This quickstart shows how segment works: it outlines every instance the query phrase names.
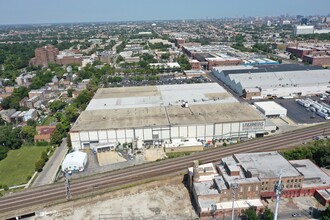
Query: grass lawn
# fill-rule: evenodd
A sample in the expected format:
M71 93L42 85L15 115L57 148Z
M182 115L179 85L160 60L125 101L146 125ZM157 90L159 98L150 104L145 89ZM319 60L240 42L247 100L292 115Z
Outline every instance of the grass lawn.
M27 182L27 177L32 176L35 170L35 162L39 160L41 157L42 152L47 150L48 146L26 146L16 150L10 150L7 157L3 160L0 161L0 184L10 186L23 184Z
M55 117L54 116L51 116L47 117L45 121L44 120L43 125L50 125L52 123L57 121Z

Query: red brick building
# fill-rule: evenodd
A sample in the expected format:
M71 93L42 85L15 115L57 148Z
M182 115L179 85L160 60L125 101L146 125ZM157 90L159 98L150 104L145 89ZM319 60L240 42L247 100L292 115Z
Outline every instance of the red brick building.
M309 55L307 55L303 57L303 62L308 63L313 65L326 66L330 66L330 56L328 55L319 56L315 55L317 56Z
M175 41L175 45L180 48L181 48L184 43L185 45L185 39L183 38L176 38Z
M303 58L303 56L308 55L311 51L312 53L312 49L308 48L294 47L290 47L286 48L286 51L290 52L293 55L299 58Z
M65 56L67 55L59 55L58 57L57 55L56 63L60 65L65 65L76 64L81 65L82 63L82 58L81 56L71 55Z
M44 141L49 142L51 141L51 137L54 132L56 128L56 126L36 126L37 135L34 136L34 141L36 142L40 142Z
M30 65L35 66L43 66L48 67L49 62L50 63L54 63L56 62L56 58L59 53L59 50L53 46L52 45L48 45L40 48L36 48L35 51L35 57L31 59L30 64Z
M201 70L201 65L199 61L197 60L190 60L189 62L191 66L191 70Z

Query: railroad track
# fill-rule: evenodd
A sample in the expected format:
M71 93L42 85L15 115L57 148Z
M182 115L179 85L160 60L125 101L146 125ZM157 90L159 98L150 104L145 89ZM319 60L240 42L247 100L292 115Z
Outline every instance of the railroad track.
M287 148L296 145L317 135L330 135L330 124L325 124L298 130L280 135L258 139L222 148L216 148L187 156L159 162L142 165L97 175L82 179L74 179L71 184L71 192L74 199L85 194L122 186L133 182L164 175L183 170L192 165L192 160L201 160L205 163L218 161L221 157L228 156L237 153L243 153L263 151L278 150ZM64 183L56 183L44 187L40 187L32 189L6 196L0 199L0 215L14 211L18 213L22 210L28 209L30 207L40 206L40 208L55 201L65 201L66 193L65 195Z

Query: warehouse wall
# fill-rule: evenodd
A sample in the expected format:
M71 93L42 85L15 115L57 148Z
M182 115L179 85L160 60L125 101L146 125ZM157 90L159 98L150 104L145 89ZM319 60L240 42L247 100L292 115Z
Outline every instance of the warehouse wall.
M237 137L255 137L256 132L263 132L265 127L265 121L257 121L253 122L243 122L221 123L209 124L199 125L201 124L193 125L178 125L170 127L139 128L129 129L104 130L94 131L90 131L70 132L70 135L73 148L77 149L81 149L85 147L89 147L89 143L108 143L121 142L119 143L131 142L138 137L144 140L161 140L169 142L171 138L195 138L207 141L211 141L214 139L221 139Z

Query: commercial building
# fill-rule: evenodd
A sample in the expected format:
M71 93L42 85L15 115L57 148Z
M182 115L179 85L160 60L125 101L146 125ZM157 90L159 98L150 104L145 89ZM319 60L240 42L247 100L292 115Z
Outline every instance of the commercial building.
M83 58L81 54L78 54L67 53L63 54L57 55L56 59L56 63L59 65L66 65L75 64L82 65Z
M302 44L304 45L293 47L287 47L286 50L295 56L302 59L303 62L306 63L314 65L325 66L330 66L330 55L329 57L330 51L330 45L328 44Z
M271 65L249 66L225 67L217 67L212 69L212 74L224 83L240 96L244 96L252 98L249 91L258 92L256 88L260 90L260 96L264 98L279 97L292 97L323 93L329 89L330 74L330 70L317 66L310 66L290 64L284 64L280 65Z
M313 34L314 32L314 26L301 25L298 25L294 26L293 30L293 34L296 36L298 35Z
M258 110L262 112L266 117L285 117L287 114L287 109L286 109L280 105L273 101L268 101L264 102L254 102L254 104Z
M172 139L191 138L207 141L212 141L213 139L242 138L250 138L264 133L265 123L265 118L249 105L245 103L240 103L230 94L226 90L216 83L206 83L204 84L168 85L141 87L111 88L99 89L85 110L79 117L71 129L70 134L72 145L75 149L81 149L90 146L91 143L129 143L138 138L139 138L145 143L170 143Z
M199 165L195 162L195 166L188 169L188 184L195 200L197 205L197 211L201 217L212 216L220 218L230 216L232 207L227 204L232 204L232 193L235 193L235 202L234 207L236 216L240 214L246 209L254 205L261 214L264 208L260 199L274 199L275 194L273 189L281 174L284 187L283 198L288 198L304 196L316 196L329 188L330 184L330 177L309 160L299 160L289 161L277 152L263 152L259 153L236 154L221 159L219 163L213 164L212 163ZM322 197L329 198L326 195ZM241 204L248 204L244 206Z
M184 45L183 47L183 51L189 56L193 59L199 61L201 66L205 69L212 69L212 67L218 66L237 65L242 63L242 59L235 54L236 53L235 49L225 45L214 45L196 46L192 46Z
M326 66L330 66L330 56L328 55L307 55L303 57L303 62L306 63L314 65Z

